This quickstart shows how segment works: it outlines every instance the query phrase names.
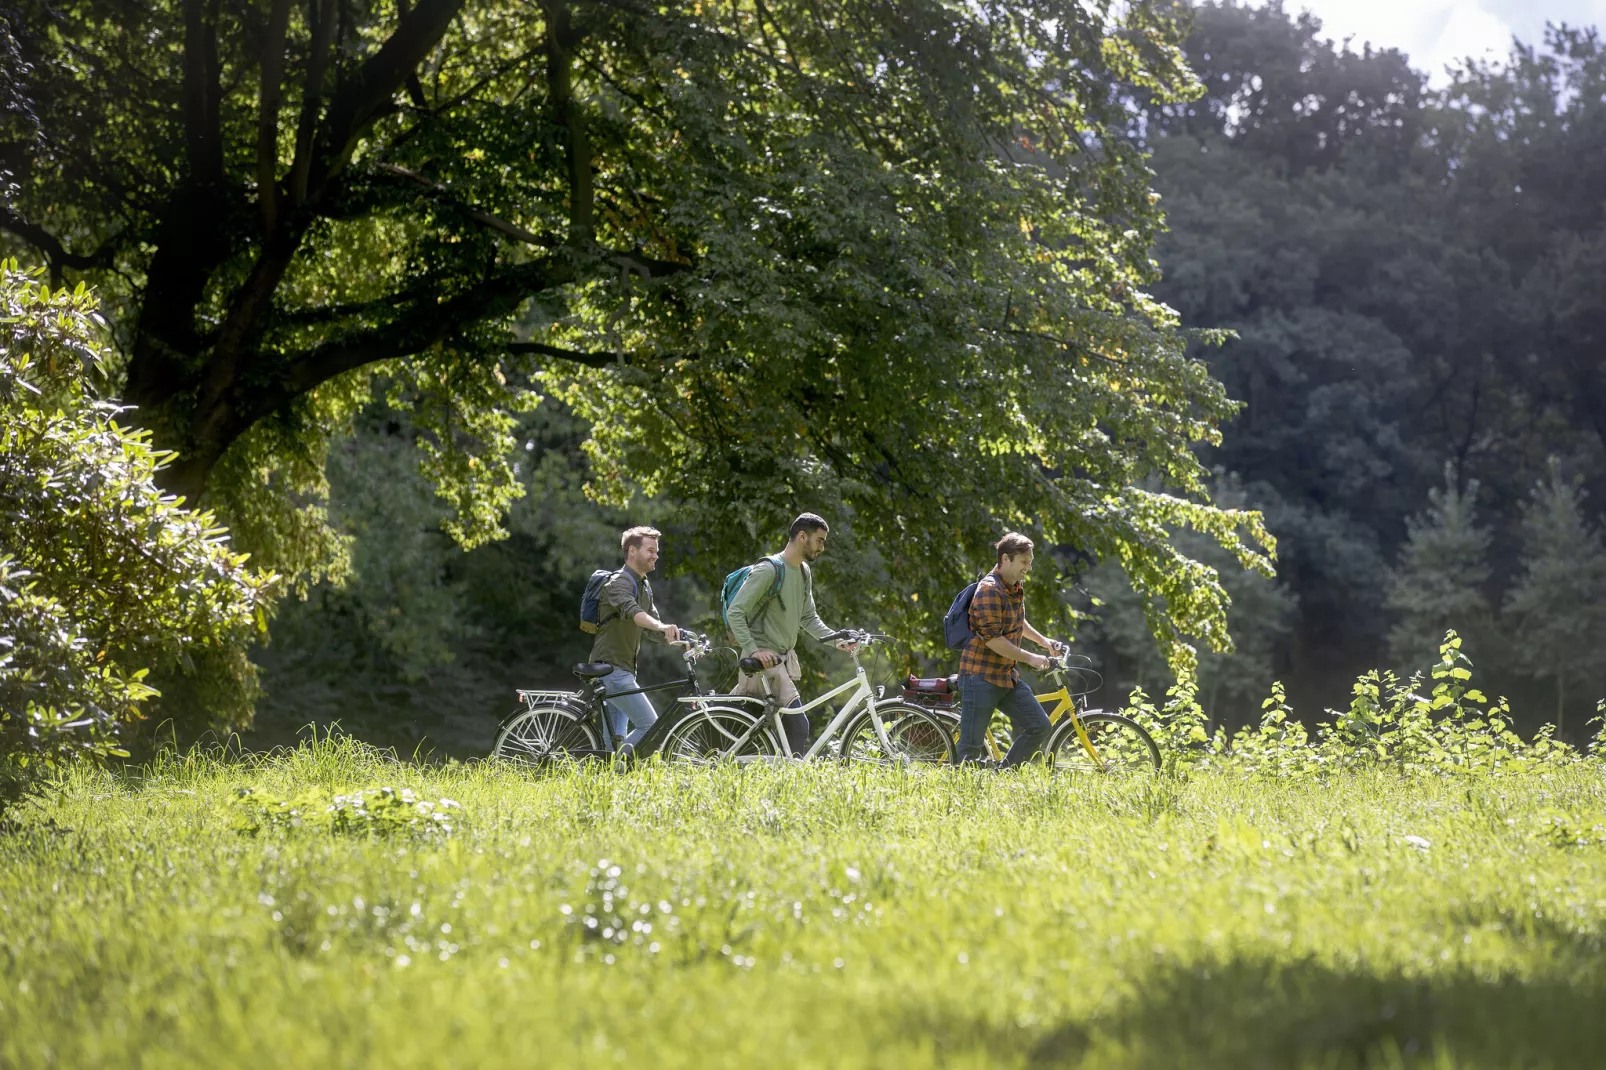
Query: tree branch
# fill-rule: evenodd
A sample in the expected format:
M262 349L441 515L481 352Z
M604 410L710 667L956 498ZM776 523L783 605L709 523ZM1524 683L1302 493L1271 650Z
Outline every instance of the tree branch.
M592 367L605 367L624 362L624 357L620 354L608 352L596 353L576 351L532 341L508 343L503 351L513 354L534 354L553 357Z
M221 185L224 180L219 74L216 28L219 0L185 0L184 101L186 136L191 174L199 185Z
M285 61L285 49L290 10L290 0L272 0L261 64L257 158L257 178L259 205L264 236L271 236L277 225L279 201L277 173L278 159L278 126Z
M428 111L428 101L415 69L408 74L405 85L410 100L419 111ZM405 19L409 12L410 5L407 0L397 0L397 8L399 18Z
M512 313L529 296L573 280L577 272L569 262L542 262L519 264L457 296L442 300L434 295L424 295L389 324L336 339L290 357L279 383L273 388L252 391L247 403L240 406L236 423L243 421L240 430L292 399L341 374L370 363L411 355L441 343L470 324Z
M554 239L543 237L505 220L457 201L448 188L404 167L388 163L378 163L376 169L404 178L449 201L473 220L519 241L545 248L553 248L562 243Z
M331 48L334 23L333 0L308 0L308 13L311 26L311 45L304 85L302 106L298 124L296 146L289 181L289 201L292 206L300 206L306 199L321 105L325 70Z
M113 256L123 237L121 232L105 241L93 253L82 255L73 253L67 250L59 239L40 225L29 222L16 214L7 206L0 204L0 228L15 235L41 251L46 257L53 276L58 275L61 268L83 271L110 266Z
M433 47L437 44L467 0L424 0L402 17L396 31L349 79L344 79L332 99L320 139L320 151L309 178L308 191L320 194L331 179L345 167L358 137L380 109L389 103Z
M595 236L592 154L583 114L573 92L574 45L578 38L565 0L552 0L546 7L548 22L548 88L554 123L565 132L568 173L570 220L569 243L578 248L590 248Z

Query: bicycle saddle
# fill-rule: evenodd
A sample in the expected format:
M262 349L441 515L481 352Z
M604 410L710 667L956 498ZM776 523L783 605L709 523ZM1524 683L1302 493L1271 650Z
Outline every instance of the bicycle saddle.
M761 661L755 657L746 657L739 660L738 664L740 669L745 672L752 674L762 672L764 667Z
M586 679L595 679L605 676L615 670L611 664L598 662L599 663L582 663L575 666L573 670L574 675Z

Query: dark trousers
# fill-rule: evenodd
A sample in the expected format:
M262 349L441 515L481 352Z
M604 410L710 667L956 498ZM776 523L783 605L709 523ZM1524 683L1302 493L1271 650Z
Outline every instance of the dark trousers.
M1001 709L1010 719L1014 741L1003 762L1004 767L1013 767L1030 759L1040 748L1052 729L1050 719L1027 685L1022 681L1012 688L995 685L974 674L961 674L959 681L962 710L956 762L978 760L984 753L985 734L995 710Z
M811 727L807 715L799 713L782 713L782 721L787 737L786 744L795 758L801 758L806 754L811 742ZM795 699L788 705L793 708L802 707L801 699Z

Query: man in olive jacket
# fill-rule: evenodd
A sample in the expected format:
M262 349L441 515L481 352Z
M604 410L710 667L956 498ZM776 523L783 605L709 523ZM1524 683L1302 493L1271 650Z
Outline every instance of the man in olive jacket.
M644 526L627 529L620 538L625 564L604 585L598 606L598 631L588 660L613 665L613 671L601 679L609 693L638 689L636 672L637 658L642 638L656 642L676 642L679 628L656 619L653 593L646 575L654 569L659 551L660 531ZM624 737L619 754L628 757L657 718L654 708L647 695L638 693L604 701L614 738Z
M822 640L836 631L825 625L815 609L809 563L823 554L829 531L826 521L814 513L803 513L792 524L785 550L752 566L725 613L728 625L740 648L740 657L756 657L764 667L762 674L741 673L735 693L763 696L763 678L768 680L771 694L784 706L797 707L803 705L795 681L802 675L795 647L801 629ZM802 757L809 745L809 724L806 714L785 714L782 719L794 757ZM836 643L839 649L852 652L854 644L844 641ZM775 586L776 570L783 572L778 592Z

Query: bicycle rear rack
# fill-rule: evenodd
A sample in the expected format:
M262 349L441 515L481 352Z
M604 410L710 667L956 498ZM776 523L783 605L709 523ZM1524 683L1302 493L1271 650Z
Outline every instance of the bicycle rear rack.
M552 690L530 690L518 689L516 693L518 697L530 710L545 704L557 704L573 706L584 706L584 697L576 692Z

